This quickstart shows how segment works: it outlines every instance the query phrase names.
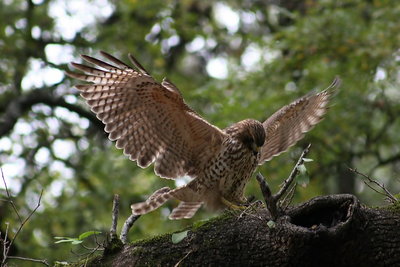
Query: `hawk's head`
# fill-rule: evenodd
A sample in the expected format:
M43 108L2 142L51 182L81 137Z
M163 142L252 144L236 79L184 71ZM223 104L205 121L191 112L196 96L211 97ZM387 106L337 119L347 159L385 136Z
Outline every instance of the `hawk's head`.
M246 119L235 124L225 130L227 134L231 135L233 137L242 141L244 145L254 153L254 155L257 155L263 145L265 141L265 131L263 125L259 121L251 119Z

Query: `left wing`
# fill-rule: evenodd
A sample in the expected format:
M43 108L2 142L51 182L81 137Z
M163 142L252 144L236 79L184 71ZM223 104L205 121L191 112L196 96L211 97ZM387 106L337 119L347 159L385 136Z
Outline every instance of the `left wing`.
M332 90L340 85L340 79L336 77L332 84L325 90L317 94L307 95L294 101L290 104L282 108L276 112L263 123L266 134L266 140L261 150L261 154L259 162L260 166L264 162L284 152L298 141L303 138L304 134L312 129L317 123L321 121L328 108L328 104L334 90Z

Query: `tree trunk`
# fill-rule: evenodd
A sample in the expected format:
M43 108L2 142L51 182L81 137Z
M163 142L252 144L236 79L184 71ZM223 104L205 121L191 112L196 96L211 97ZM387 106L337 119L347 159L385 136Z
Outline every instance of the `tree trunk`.
M286 215L280 218L275 222L270 221L268 212L263 208L258 208L254 210L235 214L228 212L201 225L195 224L190 228L186 237L176 244L172 244L171 233L145 241L140 241L124 247L119 251L112 255L105 253L103 257L92 262L92 266L213 266L368 266L400 266L400 207L380 208L372 209L361 205L354 195L343 194L317 197L305 203L287 210Z

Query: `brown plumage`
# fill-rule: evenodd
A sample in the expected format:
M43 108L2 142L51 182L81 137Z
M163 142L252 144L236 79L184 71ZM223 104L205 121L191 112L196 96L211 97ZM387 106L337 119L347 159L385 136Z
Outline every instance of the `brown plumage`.
M174 189L164 187L155 192L144 202L131 205L133 214L145 214L157 208L173 197L182 202L171 212L170 219L191 218L203 204L215 211L225 207L222 198L234 204L242 204L245 200L243 193L246 184L258 165L285 151L303 137L304 133L308 131L321 120L327 109L328 102L332 93L331 89L339 84L338 78L328 89L320 93L307 95L282 108L263 123L250 119L244 120L222 130L204 120L185 103L180 92L176 86L166 79L159 83L129 54L129 57L135 68L129 66L105 52L100 53L114 65L112 65L88 56L81 56L85 61L97 65L100 69L76 63L71 63L75 68L87 74L67 72L70 77L93 83L75 86L86 100L91 109L105 125L105 131L109 133L110 140L116 140L117 148L123 149L124 154L143 168L153 163L156 174L164 178L173 179L187 175L193 178L187 185Z

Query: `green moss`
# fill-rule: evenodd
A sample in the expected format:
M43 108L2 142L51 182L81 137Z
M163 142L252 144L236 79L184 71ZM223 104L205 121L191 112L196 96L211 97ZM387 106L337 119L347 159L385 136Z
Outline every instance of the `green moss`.
M123 244L121 240L118 238L112 238L107 244L104 251L104 255L110 255L114 254L118 252L123 248Z
M188 230L192 232L195 232L199 230L206 230L216 225L217 224L223 223L228 219L232 217L232 213L230 212L225 212L219 216L211 218L206 220L202 220L194 223L190 226L177 231L163 234L156 236L150 238L137 240L130 244L138 247L141 246L152 246L152 244L162 242L172 242L171 235L175 233L179 233Z
M208 228L216 225L217 224L223 223L228 219L232 217L230 212L226 212L216 217L211 218L206 220L202 220L194 223L191 227L191 229L194 233L197 230L204 230L208 229Z
M132 256L137 255L142 255L148 253L148 248L153 246L158 243L172 242L171 236L175 233L179 233L187 230L191 232L202 231L207 231L208 229L217 225L225 223L228 219L232 218L232 212L225 212L219 216L211 218L206 220L202 220L194 223L190 226L177 231L163 234L149 238L145 239L137 240L131 243L135 248L131 250ZM104 252L104 255L95 255L84 259L76 263L56 263L55 266L60 267L69 266L73 267L82 266L101 266L97 264L102 264L102 266L107 266L112 263L114 257L113 255L119 251L120 251L123 246L119 239L114 239L109 242ZM158 257L157 262L149 263L150 266L155 266L160 264L164 260ZM177 253L176 258L182 257L181 253ZM165 255L170 259L171 255ZM208 242L206 239L205 242Z
M102 259L102 256L100 255L92 255L90 256L85 258L74 263L62 262L56 262L54 263L54 267L72 267L89 266L96 266L98 264L94 264Z
M156 236L150 238L137 240L131 243L131 245L139 246L143 246L146 245L146 246L150 245L154 243L160 242L167 241L167 239L171 239L171 237L172 233L166 233ZM177 232L179 232L178 230Z
M398 212L400 212L400 201L398 201L390 205L385 207L386 208L393 211Z

